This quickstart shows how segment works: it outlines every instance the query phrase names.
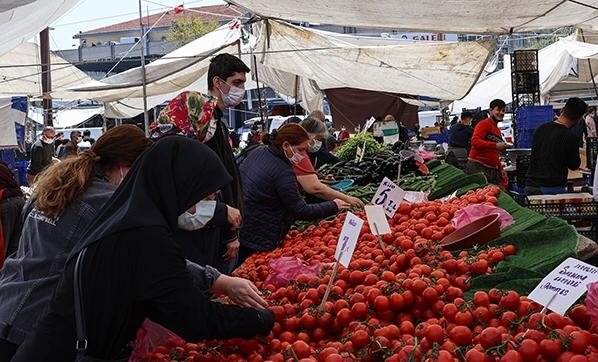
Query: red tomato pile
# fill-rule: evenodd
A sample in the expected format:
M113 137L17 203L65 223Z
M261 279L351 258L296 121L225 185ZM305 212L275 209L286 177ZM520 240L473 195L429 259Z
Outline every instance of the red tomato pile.
M456 210L472 203L497 204L498 187L485 187L444 203L437 201L413 205L403 204L390 222L392 234L384 236L385 251L365 224L349 268L339 267L328 301L322 305L322 299L331 277L336 243L345 215L340 215L334 220L310 227L303 232L291 231L282 246L277 250L252 256L235 274L250 279L264 290L275 316L275 326L268 337L248 340L209 341L193 344L173 339L149 356L147 361L313 361L326 362L349 361L467 361L471 362L510 361L548 361L567 362L598 361L598 334L589 332L588 317L584 306L576 306L566 318L553 313L541 314L541 307L512 291L477 291L469 303L463 299L471 278L478 275L492 273L492 266L517 252L513 244L495 248L483 248L472 253L461 252L457 257L439 247L437 242L454 230L449 222ZM328 263L323 272L317 276L298 275L288 286L280 288L262 284L269 272L268 262L282 256L296 256L309 263Z

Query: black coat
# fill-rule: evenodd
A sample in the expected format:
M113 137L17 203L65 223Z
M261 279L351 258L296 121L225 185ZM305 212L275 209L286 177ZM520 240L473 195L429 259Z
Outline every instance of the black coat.
M86 354L95 358L114 359L128 356L127 344L132 341L144 318L149 317L185 339L196 340L207 338L249 337L259 333L267 333L273 326L273 312L210 302L200 288L195 285L186 269L185 259L172 234L177 228L177 217L193 205L224 186L230 179L216 155L198 141L172 135L159 141L137 159L122 183L88 228L77 248L70 257L46 314L18 350L12 361L35 361L62 362L73 361L76 353L75 344L73 274L76 257L80 248L87 248L81 274L84 317L89 345Z
M272 250L281 242L295 220L309 220L320 219L332 215L339 210L333 201L328 201L317 204L307 204L299 192L296 177L290 164L282 152L273 146L263 146L255 148L239 159L240 164L239 169L243 181L244 203L246 210L239 240L242 246L256 251Z

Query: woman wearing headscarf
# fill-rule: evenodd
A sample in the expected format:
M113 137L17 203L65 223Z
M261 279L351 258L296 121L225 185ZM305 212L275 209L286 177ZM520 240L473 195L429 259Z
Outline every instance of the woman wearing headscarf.
M312 220L324 218L349 207L348 203L340 199L336 199L315 204L307 204L299 192L296 178L293 172L293 165L298 164L304 158L303 154L309 146L310 138L307 132L298 124L287 124L271 133L271 144L267 146L259 146L241 155L238 160L244 187L244 202L247 206L246 213L240 232L241 248L239 252L239 264L253 253L275 249L282 240L295 220Z
M195 212L182 215L183 222L187 225L176 231L175 239L180 243L184 254L189 260L197 264L213 266L223 273L230 274L234 266L238 246L235 242L237 235L236 229L240 228L241 220L241 215L238 205L235 201L235 186L230 183L223 186L215 200L205 200L195 206ZM216 98L190 91L185 91L169 102L168 106L162 110L157 121L150 126L152 139L158 139L171 135L180 135L197 139L214 150L224 164L227 158L226 147L231 148L227 140L225 145L224 140L216 118L219 111ZM233 171L230 167L226 167L228 172L237 173L235 165Z
M259 333L268 333L274 324L272 312L209 301L201 289L194 285L192 278L185 267L185 259L172 234L177 228L178 216L231 180L215 154L201 143L181 137L168 137L159 141L136 161L120 186L87 229L79 247L75 249L69 258L53 299L45 315L17 352L12 361L32 361L65 362L75 360L76 355L109 360L128 358L131 351L129 345L145 318L153 320L187 340L197 340L208 338L251 337ZM76 264L80 277L77 290L82 314L80 333L76 333L74 305L75 301L74 273ZM75 340L81 348L75 351Z
M348 195L336 190L321 182L316 171L318 163L335 163L339 161L327 148L325 144L328 133L327 129L324 123L317 118L309 116L299 123L308 133L311 140L307 152L304 152L301 162L293 165L293 170L295 174L303 192L307 194L307 199L310 203L328 200L340 199L355 207L364 207L363 201L358 198Z
M10 255L16 250L18 243L18 239L20 235L20 214L25 202L25 198L18 184L15 179L13 174L6 164L0 162L0 268L2 267L5 257Z
M38 187L27 210L22 235L17 253L6 260L6 265L0 272L0 361L9 360L16 350L36 324L50 300L63 270L67 257L80 241L84 227L93 221L99 210L108 200L122 180L137 157L150 146L151 142L145 136L142 130L132 125L124 125L113 128L100 137L91 149L53 165L40 176ZM263 302L254 286L247 280L224 276L212 268L202 268L189 262L187 266L194 273L195 281L201 288L219 294L228 294L235 302L243 305L258 306Z

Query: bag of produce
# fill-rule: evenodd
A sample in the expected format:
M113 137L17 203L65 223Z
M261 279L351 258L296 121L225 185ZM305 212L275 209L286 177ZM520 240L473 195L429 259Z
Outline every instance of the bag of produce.
M273 260L269 263L270 273L264 282L264 286L271 284L278 288L288 285L288 283L299 275L304 274L308 276L314 276L318 274L323 266L319 264L315 265L307 265L296 257L283 257Z
M502 230L514 223L513 217L509 213L503 209L498 207L481 204L473 204L455 212L453 219L451 220L451 224L457 229L471 223L476 220L482 217L490 214L497 213L500 215L501 229Z
M148 356L155 352L158 346L171 345L180 345L184 340L174 333L161 325L146 318L137 332L136 339L134 343L133 350L128 362L143 362L148 360Z
M590 317L593 326L598 326L598 282L588 284L588 290L586 298L586 306L588 314Z

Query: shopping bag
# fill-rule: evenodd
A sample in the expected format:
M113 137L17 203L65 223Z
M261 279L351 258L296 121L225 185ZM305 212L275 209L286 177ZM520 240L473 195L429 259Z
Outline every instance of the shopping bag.
M587 311L593 326L598 326L598 282L588 284L588 290L586 298L586 305Z
M270 273L262 285L273 285L278 288L288 285L288 283L299 275L304 274L308 276L314 276L318 274L322 268L322 264L308 265L296 257L282 257L273 260L269 263Z
M514 223L513 217L509 213L503 209L498 207L481 204L474 204L466 207L455 212L453 219L451 220L451 224L457 229L470 223L482 217L490 214L497 213L500 215L501 229L502 230Z
M129 360L129 362L145 362L149 361L148 357L159 345L179 345L185 341L174 333L161 325L146 318L137 332L136 339L133 346L133 351Z

